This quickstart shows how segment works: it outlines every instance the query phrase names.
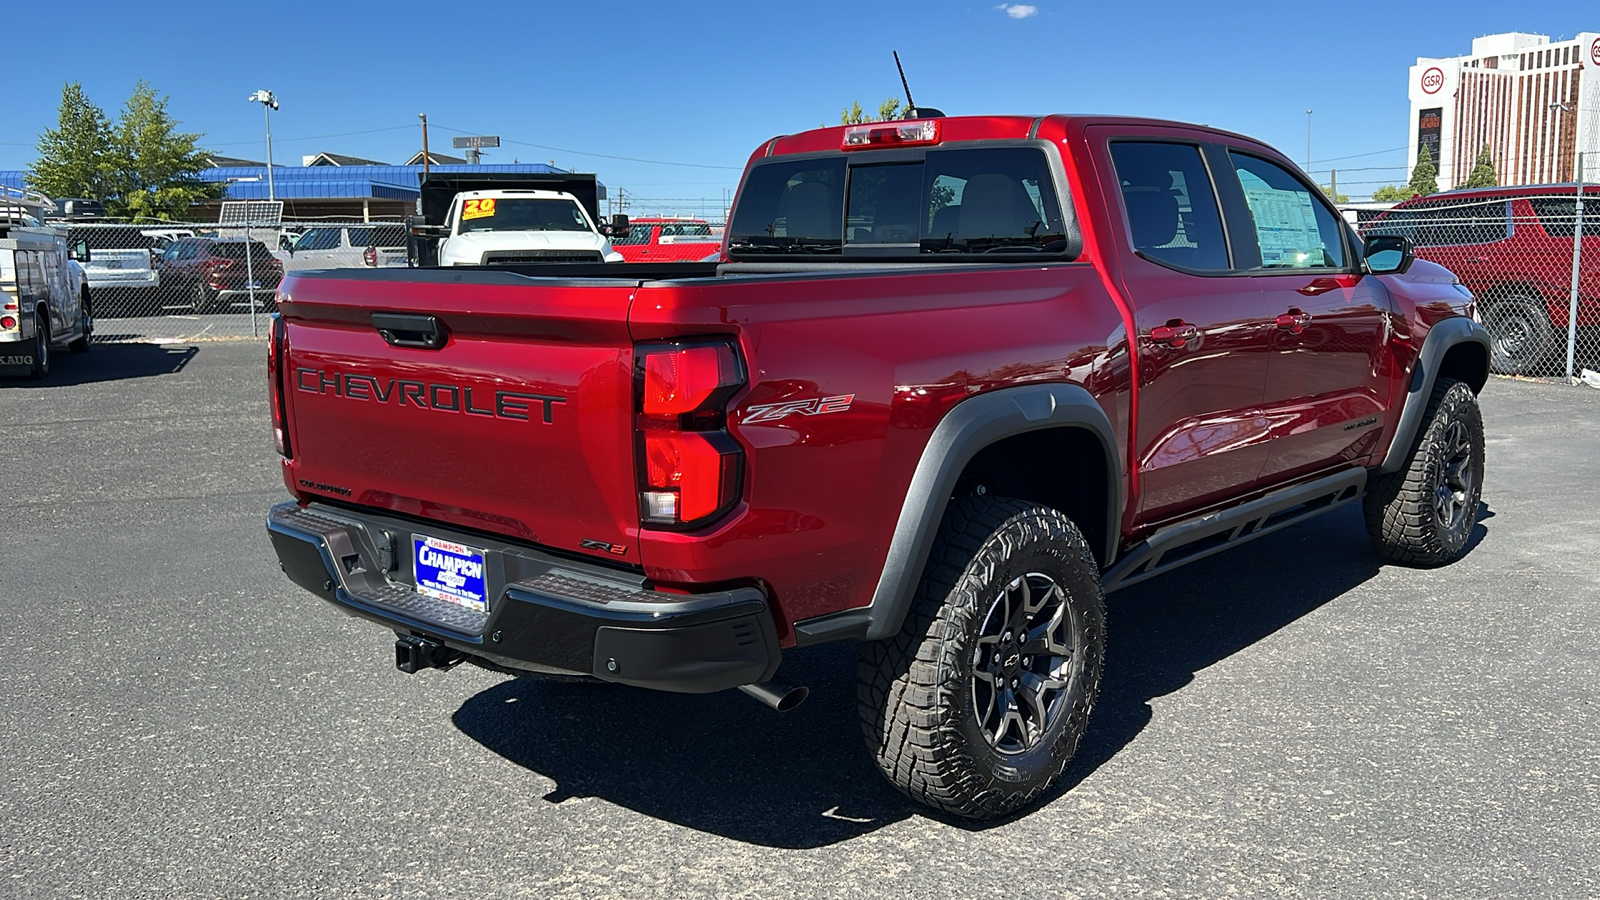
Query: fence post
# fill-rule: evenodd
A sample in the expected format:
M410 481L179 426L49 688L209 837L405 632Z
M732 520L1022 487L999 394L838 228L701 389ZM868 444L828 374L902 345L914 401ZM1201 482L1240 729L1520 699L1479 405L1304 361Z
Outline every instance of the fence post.
M255 320L255 281L253 271L253 254L251 250L251 237L250 218L247 214L244 227L245 241L243 247L247 265L247 288L250 308L252 337L258 336Z
M1570 383L1575 379L1575 345L1578 310L1582 238L1584 234L1584 209L1585 153L1580 150L1577 161L1577 190L1575 228L1574 226L1571 283L1569 301L1569 319L1567 333L1566 375Z

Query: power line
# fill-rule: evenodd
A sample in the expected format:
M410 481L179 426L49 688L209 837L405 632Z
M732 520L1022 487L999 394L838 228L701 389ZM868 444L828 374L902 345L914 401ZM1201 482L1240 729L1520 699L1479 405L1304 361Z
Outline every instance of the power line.
M725 166L654 160L602 154L543 145L503 138L503 142L554 152L647 164L736 171L742 171L743 166ZM444 130L466 135L475 133L440 125L434 126Z
M1395 152L1409 149L1409 145L1400 147L1369 152L1334 158L1314 160L1313 164L1320 163L1335 162L1350 159Z
M274 144L298 142L377 133L417 128L415 125L408 124L399 126L332 134L291 138L274 138ZM205 145L220 147L262 144L261 140L250 140L248 141L220 142L202 141Z

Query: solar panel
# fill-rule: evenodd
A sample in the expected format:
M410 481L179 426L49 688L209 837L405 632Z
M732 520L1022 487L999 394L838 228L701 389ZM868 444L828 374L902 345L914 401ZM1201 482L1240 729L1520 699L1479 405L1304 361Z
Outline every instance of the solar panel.
M244 201L224 201L221 205L219 225L245 226L276 225L281 222L284 203L280 201L266 200L248 200Z

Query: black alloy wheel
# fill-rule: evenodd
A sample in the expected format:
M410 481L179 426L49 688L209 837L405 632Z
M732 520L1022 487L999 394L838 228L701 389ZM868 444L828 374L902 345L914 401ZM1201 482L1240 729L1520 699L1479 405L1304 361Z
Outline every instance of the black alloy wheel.
M1074 648L1082 644L1082 616L1073 617L1062 587L1049 574L1030 572L1012 581L994 599L975 643L972 671L972 701L975 720L992 746L1004 755L1022 753L1036 748L1058 719L1073 676Z
M1483 322L1491 340L1491 370L1498 374L1511 375L1530 375L1539 373L1550 359L1556 344L1555 328L1543 301L1523 293L1515 293L1487 304Z

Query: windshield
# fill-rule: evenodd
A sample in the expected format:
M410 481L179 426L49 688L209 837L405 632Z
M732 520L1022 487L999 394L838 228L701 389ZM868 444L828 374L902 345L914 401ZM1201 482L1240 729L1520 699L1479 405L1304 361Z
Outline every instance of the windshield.
M746 180L730 228L730 253L741 256L780 254L827 254L926 258L929 254L1054 253L1066 251L1065 229L1055 187L1043 151L1030 147L929 150L922 160L880 163L838 156L764 163L753 169Z
M489 231L591 231L579 205L572 200L552 198L485 198L465 200L461 210L461 220L458 233Z

